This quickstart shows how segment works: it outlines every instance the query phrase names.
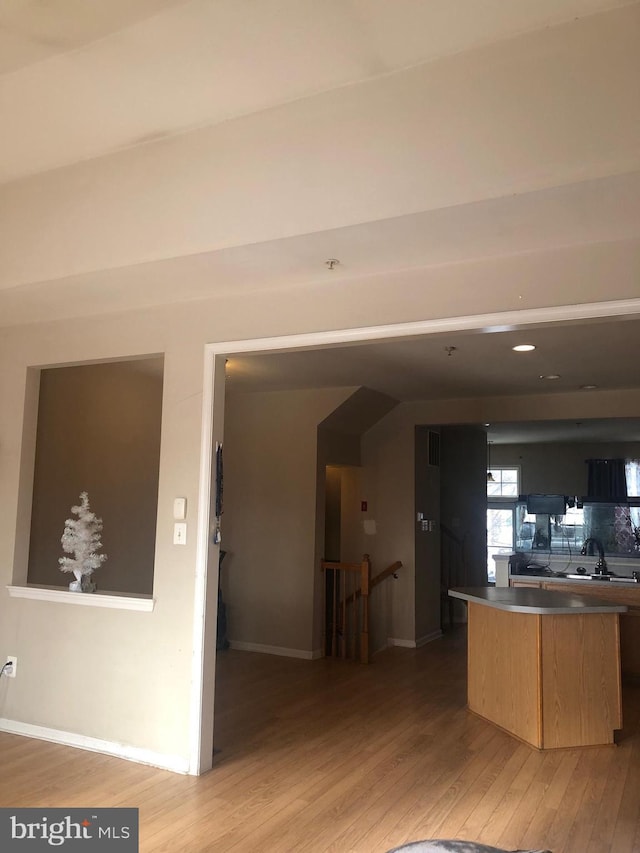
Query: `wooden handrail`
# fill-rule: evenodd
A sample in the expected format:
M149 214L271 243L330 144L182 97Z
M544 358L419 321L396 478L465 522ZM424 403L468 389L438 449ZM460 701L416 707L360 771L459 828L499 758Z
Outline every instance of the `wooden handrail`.
M349 563L323 560L321 563L321 570L330 569L335 569L360 572L362 567L362 563ZM363 556L368 559L368 554Z
M355 573L360 572L360 588L343 597L337 595L337 587L334 581L333 592L332 612L331 652L332 656L336 656L340 644L337 630L339 621L342 632L342 657L346 656L347 606L363 598L360 637L360 661L368 664L369 656L369 597L371 590L377 586L391 575L396 576L397 570L402 567L401 561L396 561L372 579L369 555L365 554L361 563L342 563L338 561L321 560L321 568L323 572L329 570L334 572L343 571ZM352 621L355 632L357 619L355 615Z
M388 577L392 575L395 577L397 577L396 573L403 565L401 561L396 561L372 579L371 584L371 588L374 588Z
M397 578L396 572L404 565L399 561L397 561L370 580L370 590L372 590L388 577L392 575ZM349 604L359 597L360 597L360 590L357 590L345 600L345 604Z

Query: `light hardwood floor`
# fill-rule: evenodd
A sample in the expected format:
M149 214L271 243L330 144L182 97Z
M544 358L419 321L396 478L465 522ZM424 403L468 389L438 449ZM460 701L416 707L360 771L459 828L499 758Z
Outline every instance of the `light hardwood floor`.
M231 651L218 655L216 746L215 770L200 778L186 777L87 752L0 733L0 804L14 806L139 806L142 851L218 851L380 853L406 841L430 837L470 839L507 848L547 847L555 853L638 853L640 849L640 685L624 685L624 726L618 746L538 752L465 711L466 659L464 634L456 632L419 650L392 648L374 657L370 666L324 660L309 662Z

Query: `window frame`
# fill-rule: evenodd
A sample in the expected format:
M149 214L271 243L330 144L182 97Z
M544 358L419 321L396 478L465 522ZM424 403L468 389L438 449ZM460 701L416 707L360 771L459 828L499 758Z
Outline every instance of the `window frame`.
M496 494L489 494L488 487L490 481L487 481L487 501L509 502L510 501L517 503L521 488L521 466L517 464L513 465L487 466L487 477L490 472L495 476L495 472L512 471L516 471L516 494L512 495ZM499 481L494 481L500 484L501 490L504 483L501 476Z

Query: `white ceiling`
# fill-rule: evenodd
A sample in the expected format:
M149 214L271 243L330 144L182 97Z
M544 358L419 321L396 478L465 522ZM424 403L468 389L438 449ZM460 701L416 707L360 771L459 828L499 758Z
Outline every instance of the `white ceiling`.
M627 53L600 93L602 44L622 27L606 23L618 7L639 7L624 0L168 0L4 0L0 14L0 326L49 321L196 300L282 291L297 299L325 283L366 294L370 283L409 288L438 296L442 269L468 270L469 313L481 313L492 293L508 308L540 287L555 290L546 305L603 299L581 284L581 269L599 265L600 280L611 274L618 298L640 297L638 249L640 242L640 165L629 101L606 87L634 75ZM403 400L541 393L540 373L558 372L563 378L543 391L568 391L590 382L604 389L640 388L640 320L633 318L527 329L538 350L516 357L508 347L522 338L517 332L445 335L305 353L231 359L232 387L269 389L329 385L368 385ZM476 106L475 80L466 78L475 64L453 63L427 80L435 116L450 82L462 99L482 149L464 175L466 148L449 163L447 131L421 118L414 127L397 103L404 95L406 71L473 52L496 52L498 81L505 42L590 17L599 16L566 56L569 77L588 53L590 85L576 83L576 107L596 96L602 113L577 112L556 137L535 135L549 117L524 109L501 114L499 100L513 95L507 84ZM341 178L323 158L332 147L319 148L323 174L309 197L327 206L315 221L299 215L312 207L304 193L315 162L297 149L295 166L274 189L262 185L292 153L277 147L275 131L286 105L313 104L329 124L327 140L338 140L361 121L357 101L348 101L349 112L334 114L319 93L361 93L364 80L379 88L379 105L387 104L389 123L405 118L379 149L351 151L353 168L365 161L364 183L349 183L349 159ZM254 142L226 172L199 173L202 151L228 152L201 129L236 127ZM135 213L136 195L148 194L158 212L184 204L183 221L158 220L130 247L126 238L150 212ZM228 228L215 233L219 211L205 207L198 192L220 199L228 186L235 195L249 188ZM493 107L504 122L513 119L514 138L522 144L513 157L493 144L508 136L490 127ZM538 57L530 102L553 78L544 78L548 60L562 53L563 40ZM411 150L413 159L401 186L381 170L390 158L400 160ZM600 128L622 125L621 147L612 154ZM415 194L411 184L427 169L443 173L444 194L431 176ZM167 139L194 141L162 159ZM595 246L574 270L565 259ZM498 283L495 262L520 263L506 269ZM301 191L298 209L281 204ZM323 263L330 256L342 261L332 272ZM287 115L292 129L308 114ZM541 42L523 40L523 50L537 50ZM570 140L585 141L576 158ZM196 231L202 240L175 240ZM346 212L351 197L364 203ZM169 189L155 198L154 185ZM458 347L450 358L443 346Z
M185 256L58 279L54 287L39 281L16 288L0 286L0 306L5 324L62 319L73 309L80 316L112 311L119 303L133 309L177 301L176 281L180 281L179 298L183 300L203 298L210 294L213 281L218 296L288 289L294 290L301 285L345 283L367 276L423 276L426 284L428 270L469 262L523 256L534 258L537 251L560 252L591 244L620 245L640 236L640 171L498 199L494 199L297 236ZM341 263L331 272L324 263L331 256Z
M257 112L331 89L386 75L415 65L626 4L623 0L428 0L177 0L4 0L0 10L0 183Z
M423 337L294 352L277 352L253 355L229 354L226 370L228 393L290 390L308 388L366 386L400 401L473 399L578 392L586 395L608 391L640 388L640 322L639 318L613 321L589 321L558 325L532 326L508 331L434 334ZM490 424L488 439L496 444L570 441L595 442L640 441L640 420L625 418L575 418L566 420ZM523 342L536 345L534 352L514 353L512 347ZM549 374L560 375L558 380L540 379ZM581 385L596 385L598 389L581 389Z
M279 352L257 355L229 354L227 377L230 391L282 390L363 385L401 401L440 400L518 396L579 391L581 385L597 385L599 391L640 388L640 318L601 322L583 322L487 333L438 333L418 338L406 338L290 353ZM537 346L533 352L515 353L512 347L523 342ZM554 374L561 376L559 380L544 380L539 377ZM447 347L456 347L450 354Z

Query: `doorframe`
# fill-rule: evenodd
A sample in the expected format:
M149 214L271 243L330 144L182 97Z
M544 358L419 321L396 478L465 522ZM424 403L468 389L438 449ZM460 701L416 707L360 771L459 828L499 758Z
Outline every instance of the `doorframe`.
M476 331L482 333L505 331L540 323L559 323L579 320L600 319L640 315L640 298L601 302L555 306L382 325L210 343L204 347L203 396L197 522L191 692L190 699L189 774L198 775L212 768L216 658L215 653L217 621L218 546L210 542L210 505L212 497L212 469L214 441L222 441L224 431L225 357L232 354L324 348L332 345L417 336L448 332Z

